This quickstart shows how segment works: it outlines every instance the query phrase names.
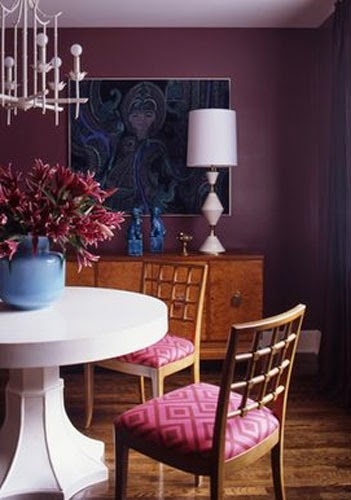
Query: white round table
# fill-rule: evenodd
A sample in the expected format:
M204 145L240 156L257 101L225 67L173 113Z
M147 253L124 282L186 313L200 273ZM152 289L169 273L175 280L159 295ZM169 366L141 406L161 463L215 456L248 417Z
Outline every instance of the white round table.
M95 361L129 353L152 344L164 336L168 328L167 307L162 301L142 294L109 289L82 287L66 287L63 297L53 305L45 309L33 311L19 311L8 307L0 301L0 368L9 368L9 381L6 388L6 417L0 433L0 498L37 498L68 499L81 489L107 479L109 471L104 463L104 443L90 438L79 432L71 423L64 408L63 381L59 375L59 366Z

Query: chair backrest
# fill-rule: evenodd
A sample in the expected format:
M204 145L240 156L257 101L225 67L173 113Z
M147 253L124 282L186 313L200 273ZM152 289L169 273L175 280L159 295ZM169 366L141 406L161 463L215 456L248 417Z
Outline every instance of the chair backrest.
M168 305L169 321L169 332L192 340L198 352L199 349L201 329L207 280L208 268L207 264L174 262L158 260L145 260L143 264L141 290L143 293L154 296L164 301Z
M244 417L249 412L269 405L280 421L282 430L284 426L288 393L293 365L306 306L300 304L284 313L257 321L232 325L228 340L227 351L223 367L214 434L213 449L218 458L222 456L224 447L225 431L228 419ZM239 406L236 411L228 411L228 406L231 390L241 395ZM243 336L246 342L249 336L251 340L251 348L246 352L240 352L240 340Z

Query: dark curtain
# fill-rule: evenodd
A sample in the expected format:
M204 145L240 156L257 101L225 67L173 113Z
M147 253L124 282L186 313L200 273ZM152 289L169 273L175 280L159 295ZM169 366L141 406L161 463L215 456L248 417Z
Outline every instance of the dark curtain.
M331 127L330 160L328 167L328 187L325 193L326 214L323 232L326 236L326 258L325 309L320 360L322 388L344 405L351 409L351 259L351 0L341 0L336 3L332 36L332 76Z

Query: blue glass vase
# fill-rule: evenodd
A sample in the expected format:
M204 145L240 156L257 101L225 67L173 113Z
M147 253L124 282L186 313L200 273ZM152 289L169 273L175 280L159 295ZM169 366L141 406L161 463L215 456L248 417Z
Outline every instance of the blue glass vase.
M19 309L24 309L28 310L45 308L60 297L63 293L65 282L65 259L61 253L50 251L49 242L48 238L44 237L39 237L36 252L33 248L32 236L28 236L20 244L16 253L11 260L7 259L0 259L0 298L6 303Z

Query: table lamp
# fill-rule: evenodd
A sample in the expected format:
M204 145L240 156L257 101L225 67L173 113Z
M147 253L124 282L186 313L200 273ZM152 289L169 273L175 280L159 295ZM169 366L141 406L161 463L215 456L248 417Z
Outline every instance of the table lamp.
M215 233L215 229L223 211L223 207L215 191L215 186L219 173L217 168L224 167L229 167L237 165L236 115L235 111L228 109L213 108L209 109L200 109L189 111L188 136L187 163L187 167L198 167L207 168L207 178L210 188L208 195L202 207L202 212L209 224L210 228L210 233L200 248L200 252L211 254L216 254L225 252L225 250Z

